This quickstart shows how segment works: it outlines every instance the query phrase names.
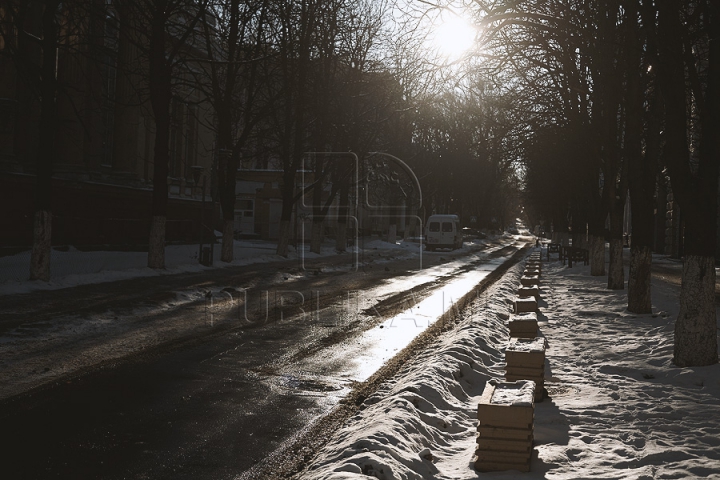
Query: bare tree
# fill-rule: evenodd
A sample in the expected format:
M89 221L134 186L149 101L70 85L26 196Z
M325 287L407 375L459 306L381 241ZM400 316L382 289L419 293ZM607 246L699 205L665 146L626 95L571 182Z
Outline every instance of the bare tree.
M118 9L125 17L120 19L129 22L134 31L130 36L134 40L139 51L139 60L147 62L147 70L143 72L155 125L155 131L152 180L153 186L148 252L148 267L160 269L165 267L165 235L168 199L168 182L170 154L171 105L174 86L179 83L181 66L187 64L188 58L193 56L189 51L197 46L200 24L205 21L207 0L118 0Z
M271 21L274 37L274 47L278 53L274 79L268 85L275 90L278 100L272 116L283 174L281 189L282 195L282 206L277 254L287 257L291 230L291 221L294 205L297 200L296 183L296 175L301 165L306 148L307 124L307 93L308 79L310 75L314 32L322 0L302 0L298 2L282 0L271 4Z
M35 2L8 2L4 5L0 14L0 33L3 46L2 54L11 60L24 88L28 90L30 95L39 99L39 121L37 125L37 136L38 144L35 161L35 199L33 225L33 242L30 265L30 279L49 281L50 277L51 243L52 235L52 179L55 156L55 141L57 129L57 99L58 89L57 66L57 53L61 43L60 24L61 14L61 2L54 0L46 0Z
M631 260L628 284L628 310L635 313L650 313L652 309L651 296L651 273L654 226L655 186L658 171L661 141L660 136L660 105L657 86L652 82L649 65L656 64L657 47L654 35L655 24L652 20L652 9L635 1L627 4L630 17L639 14L643 17L642 22L629 22L628 42L632 45L626 56L626 80L627 84L625 105L627 121L625 145L625 155L629 162L628 179L631 204L632 228Z
M563 91L586 91L587 102L558 103L545 111L553 114L546 125L568 122L587 146L592 162L587 163L587 191L603 191L604 206L599 209L595 194L587 198L591 231L599 228L606 212L610 214L610 248L609 288L623 288L622 251L622 214L627 188L630 183L637 237L632 254L629 309L646 312L650 309L649 283L652 195L657 174L656 160L660 157L666 165L674 196L685 216L685 251L681 305L675 333L675 363L679 365L703 365L717 362L717 341L714 302L718 163L720 164L718 98L718 4L710 1L695 2L618 0L578 1L563 4L548 2L533 4L525 11L512 5L479 3L486 8L488 32L502 46L496 57L500 65L511 65L531 98L543 105ZM567 82L578 68L586 84ZM582 116L572 117L576 106L581 106ZM503 38L503 31L515 34ZM582 136L583 130L595 134ZM572 60L563 62L563 54Z
M221 260L227 262L233 261L234 224L237 172L240 165L242 153L257 125L265 116L270 103L263 96L263 69L261 63L275 60L269 50L266 35L268 19L268 0L251 1L227 0L212 3L209 9L215 24L213 29L208 21L203 23L204 40L207 58L199 61L194 77L196 84L204 90L215 111L218 155L218 191L223 218L223 230Z
M717 324L715 306L715 257L717 216L718 176L720 161L720 62L720 13L717 2L703 1L690 4L676 0L657 2L658 64L658 81L665 108L665 137L664 158L669 174L673 193L686 218L683 270L679 313L675 325L674 363L679 366L697 366L717 363ZM697 141L688 139L689 125Z

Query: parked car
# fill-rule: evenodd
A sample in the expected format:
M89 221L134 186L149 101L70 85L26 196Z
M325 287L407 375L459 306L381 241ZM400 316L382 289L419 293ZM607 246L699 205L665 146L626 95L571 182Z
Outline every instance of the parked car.
M463 236L460 227L460 221L458 215L431 215L428 220L425 230L425 244L427 250L432 251L438 248L448 248L452 250L462 247Z

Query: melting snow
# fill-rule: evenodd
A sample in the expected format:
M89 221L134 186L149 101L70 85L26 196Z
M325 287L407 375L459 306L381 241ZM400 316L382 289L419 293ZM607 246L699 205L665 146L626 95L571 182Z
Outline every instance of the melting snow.
M589 478L644 479L667 478L720 478L720 365L692 368L678 368L671 364L674 320L678 311L679 286L656 277L653 281L653 314L634 315L626 311L626 292L606 290L604 277L589 276L589 267L579 266L569 269L554 261L546 264L541 278L542 296L539 328L547 340L545 385L551 397L535 404L534 451L530 473L511 472L475 473L472 462L476 446L477 404L487 381L494 377L502 377L508 332L504 322L509 317L510 303L522 270L515 266L504 279L476 300L463 322L366 400L362 410L334 435L301 478L306 480L375 478L389 480L412 479L434 479L461 480L483 478L568 479Z
M530 381L522 380L511 383L507 382L499 382L492 378L489 383L495 385L495 389L492 394L491 403L495 405L530 406L534 403L534 382Z
M515 338L510 339L508 346L508 349L518 352L541 352L545 350L545 338L541 337L538 337L533 339Z

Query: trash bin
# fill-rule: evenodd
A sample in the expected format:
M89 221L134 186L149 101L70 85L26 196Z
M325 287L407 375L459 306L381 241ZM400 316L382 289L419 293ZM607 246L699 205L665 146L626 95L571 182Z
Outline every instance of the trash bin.
M203 248L201 252L201 256L200 263L205 266L210 266L211 262L211 253L212 255L211 247L203 247Z

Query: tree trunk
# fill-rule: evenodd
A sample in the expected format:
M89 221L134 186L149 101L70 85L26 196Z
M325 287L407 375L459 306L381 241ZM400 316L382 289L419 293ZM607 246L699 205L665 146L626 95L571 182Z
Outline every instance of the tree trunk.
M572 231L571 240L572 238L572 246L579 248L587 248L586 243L586 223L577 209L573 209L572 216L572 223L571 227Z
M608 279L607 288L613 290L620 290L624 289L623 246L622 230L623 216L623 208L618 200L616 205L614 206L611 215L610 226L611 233L609 254Z
M646 314L652 312L651 295L651 276L652 250L654 227L653 223L654 217L653 209L656 171L658 162L660 141L658 121L654 121L657 115L652 115L648 122L646 146L643 153L642 137L643 133L643 114L645 84L641 82L641 61L639 53L640 46L636 44L635 55L629 56L628 71L633 72L629 75L626 108L625 154L628 165L628 182L630 198L632 243L628 285L628 310L633 313ZM652 94L646 99L651 105L652 114L657 114L656 88Z
M720 19L717 2L709 2L709 57L706 82L705 106L700 110L701 140L696 174L689 168L690 152L687 135L687 102L684 73L685 67L684 37L688 28L680 15L684 4L678 0L658 3L659 68L657 73L665 108L665 156L673 193L678 203L686 214L685 249L679 312L675 327L674 363L679 366L701 366L717 363L717 323L715 303L715 255L717 217L718 165L720 161L720 145L718 141L720 128L720 50L718 26Z
M156 269L161 269L165 268L165 238L166 216L152 216L149 239L148 260L148 267Z
M325 182L322 179L326 162L322 156L319 158L313 158L314 163L313 167L315 175L314 178L316 182L320 182L313 188L312 195L312 209L313 207L311 234L310 251L314 253L320 254L323 237L323 224L325 216L323 209L323 186Z
M573 241L573 245L583 249L588 249L587 236L586 232L580 232L582 233L578 233L576 237Z
M612 237L609 243L609 255L608 278L608 289L615 290L620 290L624 289L623 249L623 243L622 238L616 238Z
M221 251L221 261L228 263L233 262L234 252L234 214L236 198L236 176L239 160L239 152L226 148L218 148L218 190L223 220L223 231ZM230 145L230 141L226 140L224 145ZM231 135L227 134L222 137L227 138ZM214 232L214 224L212 227Z
M50 281L51 242L51 226L52 216L49 211L36 211L34 216L33 231L33 244L31 253L30 276L30 280L37 280Z
M590 200L589 205L588 220L588 224L590 272L591 276L603 276L606 274L605 269L605 219L607 215L603 206L602 197L601 193L596 195L589 195ZM596 185L598 180L597 176L592 176L592 183Z
M390 243L395 244L397 240L397 225L395 224L390 224L388 228L387 242Z
M631 248L631 258L628 285L628 310L633 313L646 314L652 312L651 295L651 275L652 253L651 248L646 245L636 245L633 237L633 244Z
M347 249L347 223L338 221L337 225L336 240L336 251L339 253L345 252Z
M345 252L347 247L347 229L349 210L349 190L350 188L348 179L343 179L339 191L339 206L336 239L336 252Z
M711 365L718 362L717 345L717 322L715 302L715 258L710 256L687 255L684 260L680 301L680 309L675 326L674 363L679 367Z
M298 170L291 165L285 168L283 179L284 182L281 189L282 195L282 203L281 218L280 222L278 243L276 253L281 256L288 257L290 238L292 231L292 227L291 222L293 218L292 211L294 205L295 177L295 172Z
M605 240L603 236L591 235L590 238L590 274L593 276L605 276Z
M149 68L149 93L154 116L156 129L154 156L152 207L152 215L148 251L148 267L158 269L165 268L165 225L167 213L168 194L169 152L170 113L171 91L171 68L166 57L165 44L166 43L164 12L154 12L151 28Z
M281 256L286 257L288 256L291 223L290 220L281 220L280 224L279 233L279 238L276 253Z
M39 142L36 166L35 208L33 228L33 243L30 262L30 280L37 280L50 281L50 272L52 217L51 209L52 201L52 176L55 139L55 134L57 127L57 114L56 95L57 91L56 78L57 27L55 19L56 10L59 2L51 1L46 4L42 18L43 32L42 47L43 51L40 86L41 94L41 109L39 127Z
M628 284L628 308L630 312L642 314L651 313L652 309L651 300L651 276L652 250L654 230L653 198L654 176L654 163L645 159L647 171L642 172L643 178L635 178L631 175L631 204L632 232L631 259Z
M223 219L223 233L221 251L221 261L228 263L232 263L234 256L234 219Z
M311 237L310 251L314 253L321 254L321 247L323 239L323 220L313 217Z
M411 206L409 212L409 221L407 238L416 238L419 236L418 231L418 223L417 206Z
M656 203L654 245L653 252L659 254L665 254L665 236L667 212L667 188L665 175L662 173L657 173L657 196Z
M637 159L643 161L641 165L631 165L630 183L632 232L631 257L628 285L628 311L642 314L651 313L651 271L654 228L653 198L655 161L651 158Z

